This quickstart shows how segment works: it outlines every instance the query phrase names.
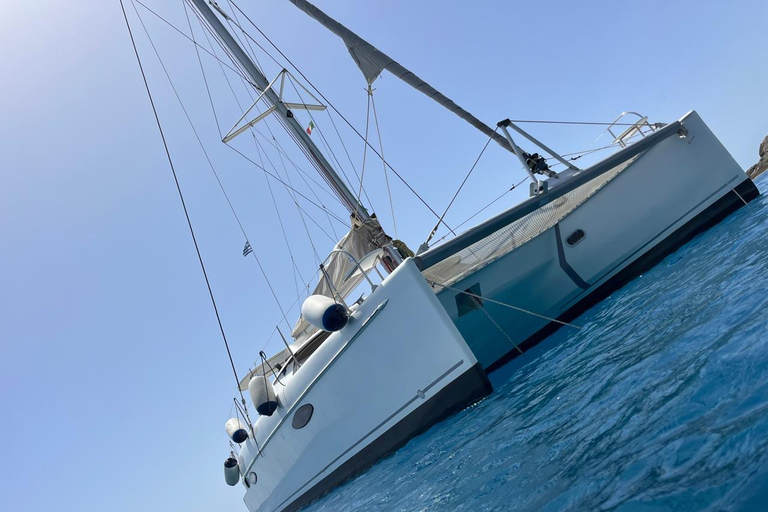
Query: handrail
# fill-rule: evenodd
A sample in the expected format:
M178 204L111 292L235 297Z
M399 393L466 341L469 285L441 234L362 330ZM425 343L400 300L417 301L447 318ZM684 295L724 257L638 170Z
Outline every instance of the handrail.
M371 286L372 290L375 289L375 286L371 279L368 277L367 272L365 272L357 259L351 254L347 251L340 249L336 249L331 251L322 264L323 266L327 263L332 255L336 253L341 253L346 255L354 262L355 266L361 273ZM329 281L329 287L333 287L333 286ZM331 290L335 293L337 290Z

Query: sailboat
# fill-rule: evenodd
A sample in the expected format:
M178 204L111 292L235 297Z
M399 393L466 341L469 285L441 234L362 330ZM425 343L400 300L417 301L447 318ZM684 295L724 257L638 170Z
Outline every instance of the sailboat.
M244 500L250 512L295 511L357 474L448 415L482 399L492 391L487 374L532 346L696 235L760 195L755 186L694 110L667 125L651 124L646 117L631 113L621 115L609 129L620 151L585 169L579 168L508 119L500 120L494 130L410 71L305 0L288 0L342 39L370 86L385 69L442 105L506 149L528 175L530 198L433 248L424 243L415 254L387 234L334 169L293 113L323 107L286 101L282 95L285 70L270 82L224 24L232 19L215 1L188 0L248 79L267 109L256 117L226 134L225 139L237 136L268 116L277 118L351 215L352 227L318 268L317 286L304 302L286 347L270 357L261 352L261 362L239 381L239 391L248 393L259 418L252 420L244 399L225 427L233 448L223 467L227 484L245 486ZM518 136L549 157L521 148ZM557 173L547 163L554 159L566 167ZM349 297L365 285L367 292L354 302Z

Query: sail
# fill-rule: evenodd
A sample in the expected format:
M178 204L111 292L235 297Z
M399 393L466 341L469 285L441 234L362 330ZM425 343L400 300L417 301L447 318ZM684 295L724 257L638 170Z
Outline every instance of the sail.
M392 239L385 234L376 217L372 216L364 222L353 217L353 225L350 231L335 245L334 250L325 261L324 268L327 278L322 274L312 294L327 296L333 298L337 296L344 298L356 288L365 278L365 273L376 265L384 254L381 247L391 243ZM311 325L302 318L299 318L291 334L296 339L308 330ZM360 261L370 254L374 257L365 258L365 262ZM354 261L360 262L362 270Z
M385 69L406 83L423 93L473 126L508 150L513 151L507 140L503 136L468 112L413 73L332 18L306 0L288 0L342 39L353 59L370 85L379 75Z

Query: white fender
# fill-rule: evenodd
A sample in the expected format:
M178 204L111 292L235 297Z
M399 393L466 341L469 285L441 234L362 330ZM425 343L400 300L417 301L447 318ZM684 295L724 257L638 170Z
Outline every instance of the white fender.
M347 323L349 316L349 310L343 305L337 303L329 297L321 295L311 295L302 303L301 314L304 319L312 325L320 329L331 332L341 330Z
M234 457L230 457L224 461L224 472L226 484L230 486L234 486L238 483L240 476L238 461Z
M238 444L243 443L248 437L248 432L247 428L239 419L235 418L230 418L225 424L225 429L228 436L233 441Z
M264 376L256 375L249 382L248 387L252 402L259 414L266 416L271 416L277 408L278 404L273 384Z

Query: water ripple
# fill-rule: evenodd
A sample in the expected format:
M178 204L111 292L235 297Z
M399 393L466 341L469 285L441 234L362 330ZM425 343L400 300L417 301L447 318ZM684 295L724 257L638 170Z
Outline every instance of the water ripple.
M763 196L691 242L576 320L584 328L577 333L564 329L496 375L508 375L485 400L443 422L357 478L307 508L312 511L533 511L591 510L625 512L711 510L768 510L768 342L765 335L768 321L763 313L768 306L768 203Z

